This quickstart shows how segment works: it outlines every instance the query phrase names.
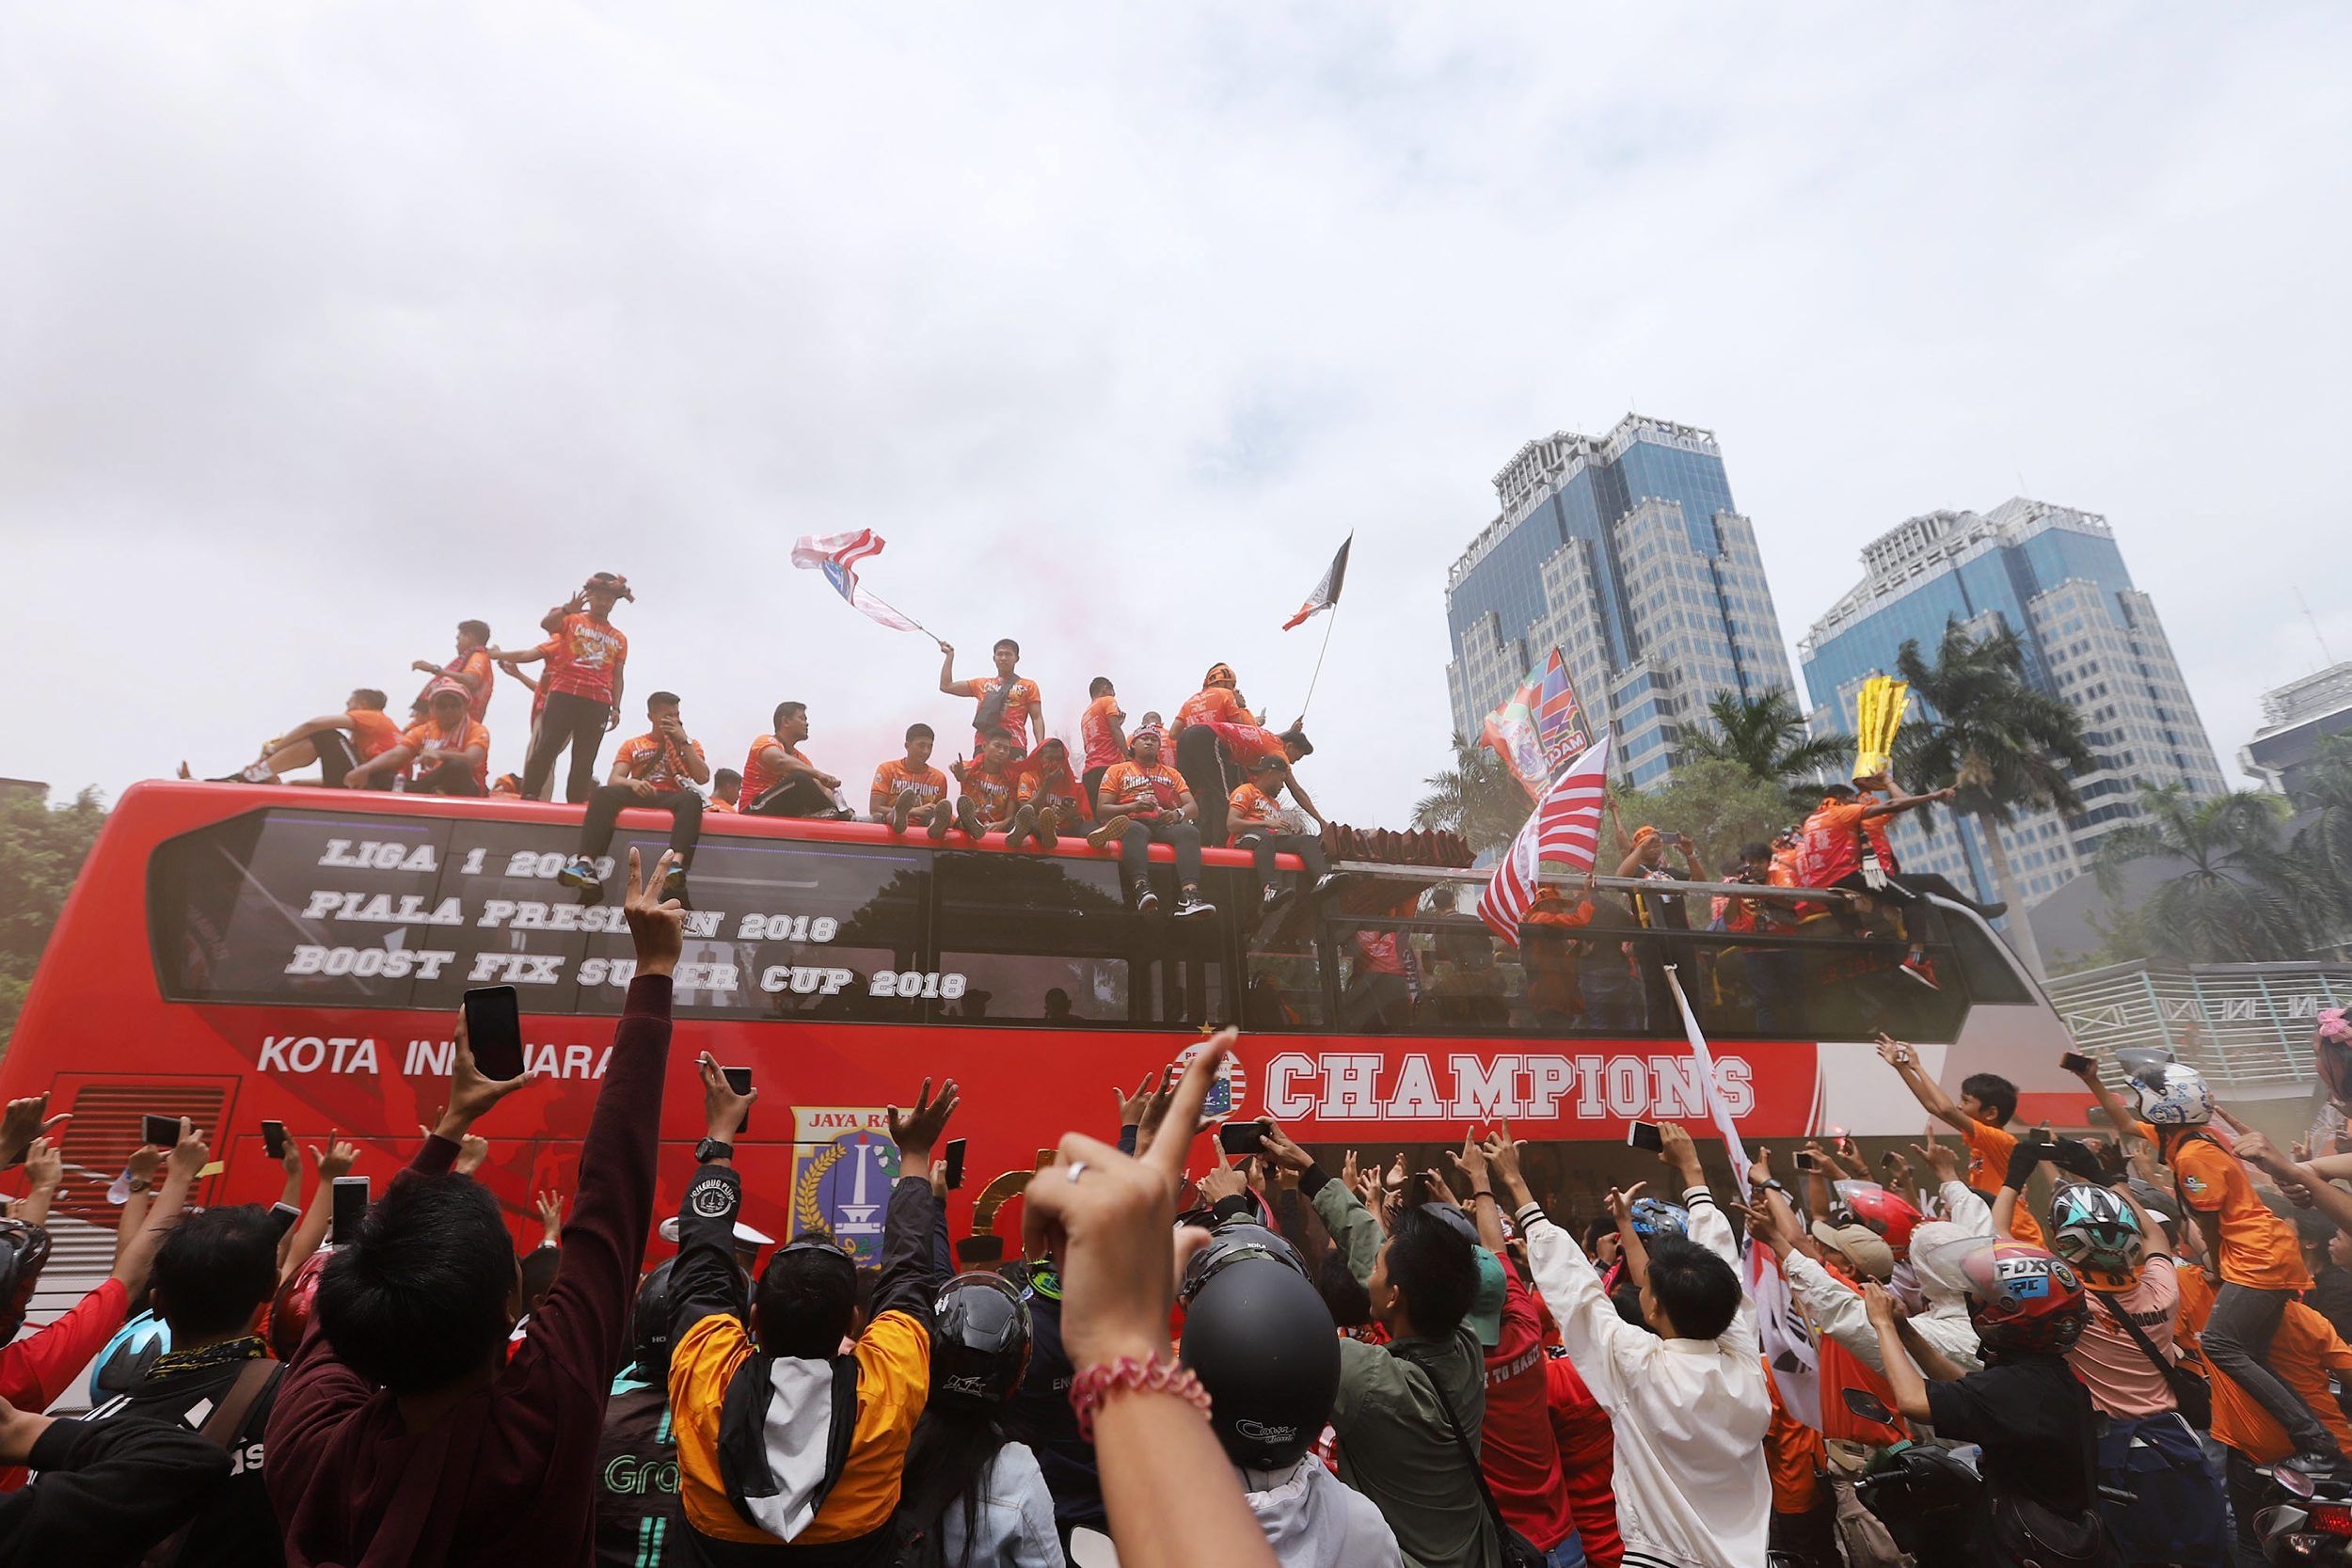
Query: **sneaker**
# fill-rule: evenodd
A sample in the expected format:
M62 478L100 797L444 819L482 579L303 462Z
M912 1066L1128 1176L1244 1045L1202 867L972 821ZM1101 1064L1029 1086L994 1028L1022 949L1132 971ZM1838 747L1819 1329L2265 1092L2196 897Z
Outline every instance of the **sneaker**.
M1185 921L1210 916L1215 913L1215 906L1201 899L1196 890L1186 890L1180 894L1174 909L1172 917L1177 920Z
M956 826L969 837L977 840L984 836L985 830L978 816L976 806L969 796L959 798L955 807L954 818Z
M951 822L950 814L944 808L944 802L942 808L935 808L926 829L928 836L935 843L945 843Z
M1093 849L1100 850L1121 838L1128 827L1132 825L1132 818L1122 815L1115 815L1098 825L1087 837L1087 841Z
M257 762L241 770L238 776L243 782L259 784L276 783L276 776L265 763Z
M1058 814L1055 808L1049 806L1037 814L1033 835L1043 849L1052 850L1057 847Z
M2301 1449L2280 1464L2313 1479L2323 1481L2342 1481L2352 1478L2352 1467L2348 1467L2343 1456L2331 1450Z
M1033 810L1025 805L1017 811L1006 836L1007 848L1019 848L1025 840L1035 836L1036 818Z
M1915 949L1901 963L1900 968L1903 973L1932 990L1940 990L1940 985L1933 976L1932 964Z
M900 790L893 801L888 819L889 827L894 834L903 834L906 830L909 812L917 802L917 793L912 788L905 788Z
M665 875L661 889L661 898L677 900L683 906L687 906L688 887L686 871L682 865L674 864Z
M1310 891L1311 898L1319 899L1327 895L1342 879L1341 873L1327 873L1316 879Z
M1142 915L1149 915L1157 911L1159 901L1157 895L1153 891L1147 887L1139 891L1135 901L1135 911Z
M1270 908L1281 900L1285 893L1277 882L1268 882L1262 888L1262 905Z
M584 855L577 856L558 872L556 879L560 885L592 893L601 892L601 886L594 861Z

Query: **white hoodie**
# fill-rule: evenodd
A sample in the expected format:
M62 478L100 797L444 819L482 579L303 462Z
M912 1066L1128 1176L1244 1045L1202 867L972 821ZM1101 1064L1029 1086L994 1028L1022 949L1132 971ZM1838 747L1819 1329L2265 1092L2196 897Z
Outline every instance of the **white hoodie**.
M1282 1568L1402 1568L1403 1560L1396 1538L1375 1504L1368 1497L1343 1483L1310 1452L1285 1472L1240 1470L1248 1503Z

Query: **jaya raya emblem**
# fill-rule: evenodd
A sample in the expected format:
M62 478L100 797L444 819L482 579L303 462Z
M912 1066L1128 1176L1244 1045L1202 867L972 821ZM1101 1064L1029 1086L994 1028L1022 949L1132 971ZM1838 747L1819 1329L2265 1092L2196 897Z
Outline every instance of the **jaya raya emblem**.
M878 1262L889 1194L899 1173L899 1152L886 1132L886 1110L882 1107L795 1107L798 1131L794 1147L792 1225L795 1235L818 1229L829 1233L865 1266Z

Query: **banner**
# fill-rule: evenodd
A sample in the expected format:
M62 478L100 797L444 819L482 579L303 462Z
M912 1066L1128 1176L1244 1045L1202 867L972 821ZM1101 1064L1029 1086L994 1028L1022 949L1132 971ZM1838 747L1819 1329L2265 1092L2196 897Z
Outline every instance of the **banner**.
M1572 686L1563 653L1555 646L1540 672L1533 671L1512 697L1488 716L1482 726L1481 742L1494 751L1533 799L1540 800L1549 784L1592 744L1591 729Z

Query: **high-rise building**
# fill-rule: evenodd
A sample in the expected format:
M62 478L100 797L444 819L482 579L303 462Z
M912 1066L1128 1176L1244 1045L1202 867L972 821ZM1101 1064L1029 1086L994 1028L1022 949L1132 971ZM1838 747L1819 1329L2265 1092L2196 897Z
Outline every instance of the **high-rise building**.
M1646 788L1668 777L1683 732L1710 726L1706 705L1720 691L1754 697L1795 688L1751 522L1735 509L1717 441L1708 431L1630 414L1604 437L1564 432L1528 443L1494 480L1502 508L1448 574L1447 609L1453 655L1448 678L1454 725L1470 737L1555 644L1561 648L1596 730L1613 722L1621 778Z
M2150 597L2136 590L2105 518L2021 497L1985 515L1945 510L1912 518L1864 547L1865 578L1814 625L1798 646L1817 733L1852 733L1856 690L1872 673L1892 673L1902 643L1915 639L1930 660L1952 620L1980 638L2004 629L2019 635L2026 680L2074 707L2099 767L2072 782L2083 803L2078 812L2026 811L2002 838L2028 904L2086 869L2103 836L2137 816L2137 786L2183 784L2201 797L2225 789L2217 762ZM1898 818L1893 840L1904 866L1945 875L1986 902L2002 897L1974 824L1938 811L1930 829L1910 814Z
M2261 699L2265 723L2238 752L2239 768L2274 794L2290 794L2299 789L2304 772L2328 736L2352 732L2352 662L2341 662L2265 693Z

